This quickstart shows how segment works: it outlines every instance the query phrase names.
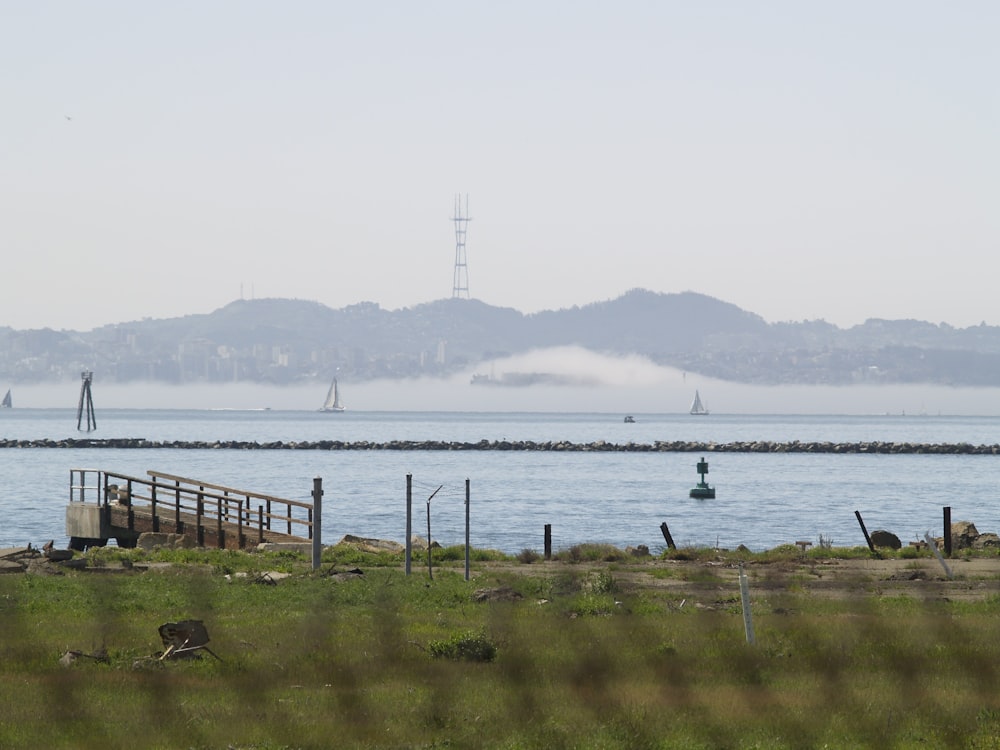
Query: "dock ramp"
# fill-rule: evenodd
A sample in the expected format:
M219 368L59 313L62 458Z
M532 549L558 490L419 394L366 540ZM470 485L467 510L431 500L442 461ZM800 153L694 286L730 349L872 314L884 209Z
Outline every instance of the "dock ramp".
M255 547L263 542L286 543L311 543L315 527L312 503L292 500L150 470L145 477L136 477L100 469L73 468L70 475L70 501L66 511L66 531L72 549L81 551L93 546L104 546L113 538L120 547L134 547L140 534L147 532L181 534L199 547L238 550Z

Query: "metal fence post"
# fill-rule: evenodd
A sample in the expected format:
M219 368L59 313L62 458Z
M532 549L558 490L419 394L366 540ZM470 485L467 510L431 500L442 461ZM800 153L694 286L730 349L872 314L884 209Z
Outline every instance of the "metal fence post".
M470 581L470 481L467 477L465 484L465 580Z
M412 539L412 474L408 473L406 476L406 516L405 549L405 573L408 577L411 573Z
M315 477L313 481L313 490L312 494L314 511L313 517L312 536L312 570L318 570L321 564L322 544L321 540L322 520L322 501L323 493L321 477Z

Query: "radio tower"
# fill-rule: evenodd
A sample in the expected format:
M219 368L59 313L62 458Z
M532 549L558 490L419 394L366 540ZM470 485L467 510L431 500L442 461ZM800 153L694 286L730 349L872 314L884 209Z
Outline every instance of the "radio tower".
M456 246L453 285L453 298L469 297L468 272L466 258L466 238L467 224L471 219L468 214L468 196L466 193L464 215L463 215L461 195L455 195L455 211L452 220L455 225Z

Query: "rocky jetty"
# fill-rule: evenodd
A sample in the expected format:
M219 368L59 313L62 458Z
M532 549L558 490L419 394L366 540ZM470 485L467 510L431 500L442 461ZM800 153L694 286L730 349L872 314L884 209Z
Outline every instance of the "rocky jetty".
M396 440L384 442L323 440L319 441L153 441L140 438L114 438L108 439L70 438L60 440L44 439L34 440L0 439L0 448L138 449L247 450L400 451L536 451L563 452L760 453L873 454L994 455L1000 454L1000 444L988 445L896 442L748 441L724 443L688 441L656 441L652 443L616 443L604 441L577 443L566 441L534 441L482 440L475 442L443 441L412 441Z

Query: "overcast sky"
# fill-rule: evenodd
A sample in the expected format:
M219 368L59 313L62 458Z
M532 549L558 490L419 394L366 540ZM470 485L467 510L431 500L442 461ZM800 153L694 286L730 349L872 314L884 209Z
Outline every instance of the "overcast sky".
M331 2L103 2L4 2L0 27L0 325L86 330L106 323L207 312L243 296L305 298L336 308L366 300L394 309L451 296L455 258L454 195L469 195L468 286L473 298L529 313L611 299L632 288L709 294L775 321L822 319L846 327L871 317L914 318L955 325L1000 324L997 295L1000 241L999 3L991 2L620 2Z

